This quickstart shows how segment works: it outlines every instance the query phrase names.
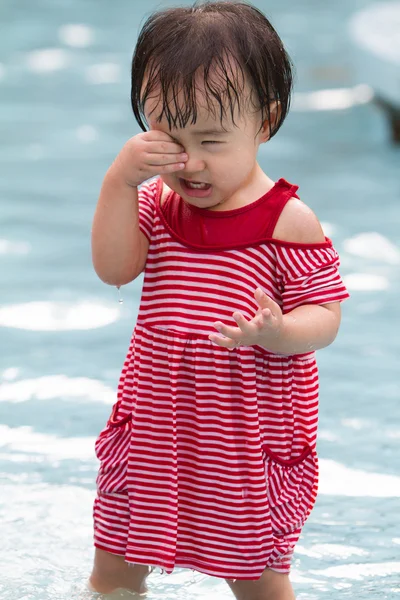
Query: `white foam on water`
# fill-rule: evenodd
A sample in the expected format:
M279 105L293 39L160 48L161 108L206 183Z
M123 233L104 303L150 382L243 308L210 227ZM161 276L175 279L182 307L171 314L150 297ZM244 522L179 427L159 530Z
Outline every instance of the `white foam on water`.
M343 280L346 286L349 290L356 291L382 291L387 290L390 286L388 278L382 275L364 273L360 273L350 273L343 276Z
M5 239L0 239L0 254L9 255L26 255L30 253L32 249L31 244L27 242L21 241L13 241Z
M400 574L400 562L384 562L382 563L374 563L360 564L358 563L334 566L319 570L311 570L310 573L320 576L342 579L361 580L367 577L384 577L395 574Z
M359 45L367 49L374 54L384 59L400 65L400 6L398 2L380 2L373 3L364 10L357 12L352 19L350 23L350 29L352 34Z
M369 472L358 469L351 468L332 460L319 458L320 471L319 494L358 497L400 497L400 476Z
M75 459L80 460L95 460L94 446L95 438L91 437L61 438L55 435L35 432L32 427L27 426L12 428L4 425L0 425L0 446L3 450L26 453L32 453L33 455L40 456L52 462L54 461Z
M87 330L103 327L117 321L121 315L118 307L108 305L103 303L91 301L83 301L75 303L41 301L15 305L11 305L0 307L0 326L35 331L54 331Z
M6 579L21 579L21 564L16 562L16 555L24 560L23 574L36 573L45 566L59 566L63 571L68 564L76 568L78 554L83 559L85 551L91 550L92 538L92 521L91 514L95 492L81 487L68 485L24 484L11 484L3 483L0 506L5 517L2 521L2 551L6 548L4 560L0 561L0 576L6 576ZM16 536L20 536L24 541L23 545L15 543Z
M352 556L368 556L370 553L358 547L335 544L315 544L307 548L298 544L296 546L296 553L318 559L324 558L347 559Z
M343 243L345 251L351 254L362 257L383 262L394 265L400 264L400 249L388 239L379 233L375 232L366 232L357 235L351 238L346 239Z
M351 429L358 430L358 431L364 429L370 428L374 426L375 425L371 422L367 420L355 418L349 419L351 418L346 418L341 420L341 424L346 427Z
M89 83L94 84L103 84L118 83L121 79L121 66L116 63L102 63L98 64L94 64L86 68L86 79Z
M290 579L292 583L299 584L312 584L310 585L322 584L323 582L322 580L318 580L314 578L307 576L302 575L298 570L292 568L290 572Z
M374 95L373 89L367 85L362 84L351 88L328 89L311 92L299 92L294 95L293 102L293 109L296 111L328 111L348 109L355 106L369 103L373 99Z
M170 587L172 581L175 575L175 572L163 578L157 571L149 578L151 598L159 590L153 585L159 582L160 588L160 593L154 596L154 598L182 599L189 600L195 599L204 600L208 599L217 600L233 600L233 595L223 580L215 578L211 578L205 575L186 571L182 571L176 583L174 579L174 585L178 584L177 588L175 592ZM299 570L292 568L290 574L291 583L308 586L306 588L320 590L324 582L318 580L314 577L305 576L301 574ZM315 597L308 594L302 597L308 600ZM187 588L187 594L182 595L182 589ZM299 599L303 596L295 595ZM180 572L176 571L177 576ZM168 590L166 588L167 584Z
M31 51L27 56L27 66L31 71L39 73L49 73L63 69L69 64L69 57L65 50L58 48L48 48L44 49Z
M82 24L65 24L59 28L58 33L59 40L66 45L77 48L84 48L89 46L93 44L94 38L94 32L92 28L86 25Z
M78 399L87 402L93 402L112 405L116 400L116 391L98 380L82 377L73 378L62 374L57 375L45 376L36 378L24 379L10 383L2 383L0 387L0 402L9 402L16 403L25 402L33 399L38 400L47 400L54 399L73 400Z
M337 442L339 439L338 435L330 431L326 430L319 430L318 434L318 438L321 440L332 442Z
M76 131L76 135L79 140L84 143L91 143L99 139L99 135L98 131L94 126L90 125L81 125Z
M7 381L11 381L17 378L20 371L19 368L13 367L11 367L4 370L1 376L3 380Z
M10 464L26 464L24 463L33 464L42 464L49 461L48 459L39 454L34 454L29 452L25 454L19 451L15 454L11 454L7 450L3 452L0 451L0 461L6 462ZM7 479L12 480L7 473ZM4 473L3 476L4 479Z

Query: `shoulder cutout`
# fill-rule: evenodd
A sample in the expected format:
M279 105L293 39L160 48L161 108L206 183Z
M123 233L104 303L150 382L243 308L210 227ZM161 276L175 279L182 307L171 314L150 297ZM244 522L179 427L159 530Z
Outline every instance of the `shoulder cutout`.
M288 201L284 207L276 225L272 237L279 240L288 242L309 244L310 243L321 243L325 242L325 235L319 222L316 216L310 208L300 200L293 197Z

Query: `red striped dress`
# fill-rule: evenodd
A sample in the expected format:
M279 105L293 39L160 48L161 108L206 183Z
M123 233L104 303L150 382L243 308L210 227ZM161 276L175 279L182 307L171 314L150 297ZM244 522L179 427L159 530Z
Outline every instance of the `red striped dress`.
M94 511L95 546L125 557L127 562L159 566L169 573L176 567L188 568L222 578L258 579L266 567L288 573L292 551L316 498L318 473L316 445L318 410L318 376L314 352L288 356L274 354L259 346L239 347L230 352L207 339L216 320L236 326L232 313L239 310L248 319L253 318L258 308L253 294L259 286L281 306L284 314L302 304L319 304L345 300L348 295L338 271L339 258L330 240L316 244L287 243L271 237L280 214L287 201L296 194L297 188L281 178L265 196L242 208L220 212L189 206L173 192L160 206L162 182L159 178L143 185L139 193L140 228L150 241L138 317L120 379L117 400L108 423L96 441L96 452L100 462Z

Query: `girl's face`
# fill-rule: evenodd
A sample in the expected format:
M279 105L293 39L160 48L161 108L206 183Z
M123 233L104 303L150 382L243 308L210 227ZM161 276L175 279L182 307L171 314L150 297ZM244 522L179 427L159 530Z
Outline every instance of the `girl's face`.
M153 115L161 114L157 109L157 101L150 102L148 107L146 103L146 116L151 130L159 130L170 135L172 139L182 145L188 155L184 170L161 176L167 186L176 192L189 204L199 207L217 210L228 210L248 203L265 192L265 176L258 165L256 158L259 145L269 139L269 129L267 121L260 131L260 117L259 113L235 114L235 124L226 119L222 126L219 118L212 115L205 106L198 106L197 120L195 124L188 123L186 127L171 130L165 117L158 123Z

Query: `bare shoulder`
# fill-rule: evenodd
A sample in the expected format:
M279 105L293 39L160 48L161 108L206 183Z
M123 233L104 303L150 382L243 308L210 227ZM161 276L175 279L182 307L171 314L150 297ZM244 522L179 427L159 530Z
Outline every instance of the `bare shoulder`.
M325 236L320 223L318 219L314 213L305 203L298 199L293 197L288 201L283 209L273 232L273 238L288 242L301 243L321 243L325 242Z

